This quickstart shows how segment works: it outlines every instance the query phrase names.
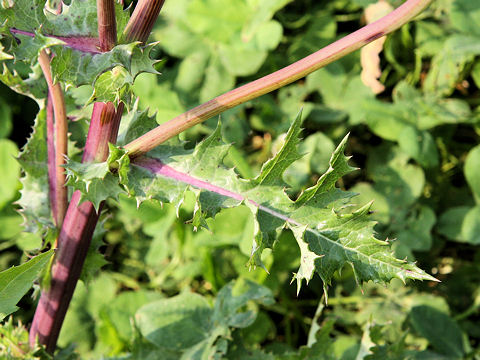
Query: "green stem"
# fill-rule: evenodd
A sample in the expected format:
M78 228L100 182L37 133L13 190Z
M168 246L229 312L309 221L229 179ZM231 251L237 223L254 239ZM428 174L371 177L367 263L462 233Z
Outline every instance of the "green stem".
M289 84L299 79L379 38L397 29L420 13L433 0L408 0L402 5L381 19L364 27L353 33L300 60L282 69L219 96L180 115L150 131L126 145L124 148L129 151L131 157L134 158L146 153L162 143L189 128L231 108Z

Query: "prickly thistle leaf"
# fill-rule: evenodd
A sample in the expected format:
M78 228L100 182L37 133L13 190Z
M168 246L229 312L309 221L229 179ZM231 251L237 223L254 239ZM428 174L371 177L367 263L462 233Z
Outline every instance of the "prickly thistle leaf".
M263 266L259 257L264 249L273 248L278 234L285 227L291 228L301 249L301 265L294 277L299 292L303 280L309 281L315 272L319 274L326 288L330 283L335 272L347 265L352 267L358 283L369 281L387 282L394 278L436 280L412 264L395 258L387 243L376 239L373 230L374 223L369 218L370 203L352 214L346 213L344 207L354 194L335 188L336 181L354 169L348 165L348 158L344 154L347 138L346 136L332 155L329 168L313 187L306 190L294 202L285 193L281 178L285 169L299 157L296 147L300 130L301 120L299 115L292 125L281 148L274 157L265 164L259 176L251 180L245 180L238 177L233 170L223 167L223 159L230 147L221 140L220 124L213 134L191 150L185 150L182 145L166 144L160 146L146 157L135 159L128 174L130 192L135 194L138 202L152 198L180 206L187 191L194 190L197 202L192 223L196 226L207 226L204 217L213 216L221 209L245 204L251 209L255 219L255 231L250 266Z

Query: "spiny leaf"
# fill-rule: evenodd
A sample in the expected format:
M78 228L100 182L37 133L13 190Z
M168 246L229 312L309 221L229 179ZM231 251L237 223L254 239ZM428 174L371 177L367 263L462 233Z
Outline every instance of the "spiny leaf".
M42 107L36 118L32 133L18 159L24 171L24 175L21 179L22 189L20 190L21 196L17 202L21 208L20 212L24 218L24 223L25 231L30 232L43 232L49 228L54 228L53 222L50 209L48 180L47 159L46 130L46 113L44 108Z
M81 163L73 161L69 161L65 166L66 170L67 180L66 185L71 186L73 189L82 191L82 196L79 202L90 201L98 212L100 203L107 198L110 197L117 199L120 193L125 193L125 190L120 186L117 178L113 174L109 172L108 162L96 163Z
M19 93L30 97L38 101L40 99L45 99L47 96L47 87L46 82L43 77L43 74L39 65L38 64L32 67L32 71L27 79L23 79L15 70L11 71L5 62L3 65L3 70L0 76L0 81L1 81L15 91ZM40 102L43 103L43 100Z
M370 204L351 214L345 213L344 207L353 194L334 187L337 179L355 169L348 165L348 158L344 155L346 136L332 155L329 168L314 186L304 192L293 202L278 185L282 183L280 178L288 165L299 157L295 148L300 130L300 118L296 118L282 147L274 158L265 165L260 176L251 180L240 179L232 169L225 168L222 162L229 146L221 141L220 124L213 134L191 150L185 150L182 146L162 145L150 153L155 159L145 157L135 159L128 175L130 191L135 194L138 202L152 198L165 202L171 202L178 208L182 202L186 191L194 188L197 202L193 221L195 226L205 225L203 217L213 216L222 209L245 204L251 209L255 219L254 244L249 266L263 266L259 258L265 248L273 248L279 232L286 226L292 229L301 250L302 256L300 269L294 276L299 291L304 278L308 282L315 271L322 278L325 288L329 285L334 274L348 264L352 267L358 283L369 281L387 282L394 278L436 280L412 264L395 258L386 242L376 239L373 230L374 222L369 220Z
M145 132L150 130L154 128L158 125L155 119L156 117L155 115L151 116L148 115L148 109L143 111L138 111L138 105L139 99L137 98L133 105L132 109L123 117L120 125L119 132L117 139L117 145L124 145L144 134Z
M297 116L289 130L284 141L289 146L283 146L272 159L268 160L263 166L259 175L256 179L259 185L278 185L283 186L287 185L282 181L282 176L284 172L292 163L301 158L301 156L298 152L297 146L299 141L299 135L301 131L300 127L301 121L301 111Z

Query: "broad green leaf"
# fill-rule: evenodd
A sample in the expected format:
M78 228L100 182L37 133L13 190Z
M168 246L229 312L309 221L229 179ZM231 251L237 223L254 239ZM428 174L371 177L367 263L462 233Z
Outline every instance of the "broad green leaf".
M223 287L217 295L212 318L213 323L221 326L239 328L245 328L251 325L254 321L256 317L256 312L250 310L242 312L241 310L250 302L254 302L266 305L272 305L274 301L271 291L267 288L250 281L241 278Z
M184 112L185 109L180 100L178 94L171 89L171 85L167 82L158 85L157 77L150 74L140 74L134 84L134 91L138 96L138 100L141 108L150 108L151 112L156 111L157 122L160 124L167 121Z
M316 13L313 17L307 30L296 38L296 40L291 42L291 45L288 50L288 53L290 61L296 61L316 51L331 42L335 38L337 27L337 25L333 18L332 14L323 11Z
M477 205L469 210L466 214L462 224L461 234L464 241L474 245L480 244L480 206Z
M146 339L159 347L178 351L189 348L202 341L207 337L212 325L210 321L212 314L212 309L206 299L199 295L191 293L184 293L174 297L154 302L146 305L139 309L135 316L137 324L142 334Z
M473 78L476 85L480 88L480 62L477 62L474 66L471 73L472 77Z
M393 92L393 103L386 102L373 99L367 100L360 104L360 108L366 123L375 134L387 140L398 141L403 148L422 165L427 167L434 166L438 161L438 155L434 142L430 135L422 131L441 125L475 121L471 111L467 103L461 100L452 98L444 99L433 93L422 94L421 92L402 80L396 86ZM416 137L413 133L417 133Z
M410 249L420 251L426 251L430 249L432 244L432 238L431 231L436 221L435 214L431 208L423 205L412 217L412 219L408 222L405 230L398 235L398 242L409 247Z
M479 170L480 166L480 146L476 146L469 152L465 160L464 171L466 179L474 196L477 203L480 202L480 174Z
M150 342L161 348L179 353L178 359L201 359L208 358L215 353L226 353L228 345L226 340L231 338L231 328L245 328L253 323L257 315L256 311L249 310L241 311L250 303L258 303L269 305L273 303L272 293L266 288L248 280L238 279L237 281L229 283L219 291L213 309L204 297L193 293L183 293L175 297L150 303L139 309L135 317L137 325L142 335Z
M416 51L421 57L425 56L431 57L435 55L441 51L446 37L447 35L444 28L439 26L434 22L420 21L415 24L416 29L415 34Z
M454 207L447 210L440 216L437 226L437 231L448 238L449 240L476 245L480 244L480 238L479 234L480 228L480 206L477 205L473 207L463 206Z
M424 305L415 307L410 311L410 320L414 328L421 336L425 337L434 348L442 354L458 359L463 358L465 351L463 341L463 335L461 330L457 323L446 314L435 309L429 306Z
M462 232L462 226L465 217L471 208L466 206L461 206L448 209L443 213L441 215L436 226L438 232L451 240L459 241L463 241Z
M392 216L398 216L399 211L406 211L405 207L414 203L421 196L425 182L425 175L421 168L415 165L409 163L409 156L404 153L397 147L391 148L387 147L379 147L370 157L367 162L367 167L372 178L375 182L374 186L376 190L383 194L387 197L389 203Z
M4 318L18 309L16 305L25 294L32 287L33 283L44 269L53 254L53 250L51 250L35 257L26 263L3 271L0 274L0 320L3 320Z
M309 89L317 91L322 95L323 103L330 108L337 110L342 110L350 116L350 122L355 125L364 119L365 113L362 106L363 102L374 97L374 95L370 88L364 85L360 78L360 69L357 71L349 71L346 64L341 62L335 62L307 76L306 80L306 84ZM352 59L354 55L350 55L349 59Z

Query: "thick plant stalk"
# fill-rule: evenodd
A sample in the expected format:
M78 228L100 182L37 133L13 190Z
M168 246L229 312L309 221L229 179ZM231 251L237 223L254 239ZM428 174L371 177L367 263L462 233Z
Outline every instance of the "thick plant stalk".
M37 339L40 344L45 345L48 352L54 352L63 321L84 263L101 208L96 212L93 204L87 201L79 204L81 193L77 190L72 196L58 240L59 245L52 271L50 287L43 291L39 300L30 332L30 343L33 347ZM122 102L116 109L114 104L97 102L94 106L82 162L98 162L105 161L108 156L108 143L115 143L124 106ZM97 7L102 7L98 11L99 34L102 51L109 51L116 43L116 30L113 11L113 0L98 0ZM156 1L150 1L152 5Z
M67 133L68 128L64 97L60 83L53 83L50 67L50 58L43 49L39 55L39 63L41 67L48 85L47 112L47 128L48 168L51 209L55 224L59 229L62 225L68 202L68 190L65 184L65 169L61 166L65 164L65 155L67 155L68 141Z
M116 22L114 4L114 0L97 0L97 7L98 29L99 40L100 48L101 52L107 52L111 50L115 45L117 40L116 27Z
M135 41L146 42L165 0L140 0L136 6L132 15L123 32L123 36L127 42Z
M68 208L58 240L58 248L52 271L50 286L41 295L35 314L30 333L30 345L34 345L37 338L39 343L45 346L48 352L53 353L61 328L62 324L77 282L80 276L84 262L100 212L96 212L92 203L86 201L79 204L81 193L77 190L73 195ZM115 142L124 105L120 105L116 110L112 103L95 103L82 162L103 161L108 157L108 142Z
M184 113L169 121L164 123L128 144L124 148L129 151L130 157L134 158L146 153L170 138L182 132L191 127L238 105L280 88L306 76L322 67L399 28L420 13L433 0L408 0L402 5L384 17L300 60L282 69L219 96Z

